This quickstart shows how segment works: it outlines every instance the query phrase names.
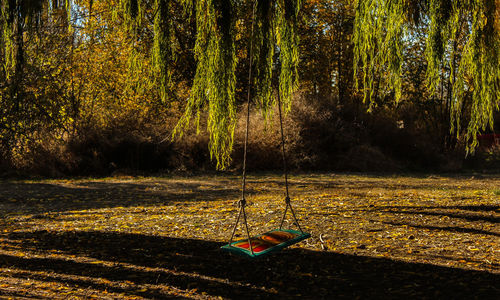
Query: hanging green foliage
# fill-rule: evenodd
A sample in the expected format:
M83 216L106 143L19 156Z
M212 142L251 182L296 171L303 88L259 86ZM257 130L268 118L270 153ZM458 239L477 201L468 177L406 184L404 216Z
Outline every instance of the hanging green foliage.
M426 55L428 67L426 75L430 92L434 94L440 82L440 75L442 67L441 64L445 50L449 31L447 27L451 14L451 1L435 0L429 0L429 11L430 19L426 45Z
M237 36L236 19L248 18L248 15L238 15L237 7L242 6L243 1L235 0L180 0L187 13L193 11L196 19L196 40L194 51L197 67L186 109L173 134L181 135L194 115L198 126L203 112L207 113L207 129L210 135L210 156L216 160L218 169L226 167L230 162L236 118L235 90L237 61L235 42ZM254 99L264 112L268 112L274 103L272 95L272 83L275 51L279 49L280 80L279 91L286 112L290 110L292 95L298 87L298 75L297 68L299 57L297 22L301 0L252 0L247 2L255 9L253 24L254 35L250 40L254 48L253 54L254 84ZM144 20L153 20L153 43L151 48L151 60L160 97L163 101L167 101L172 92L170 83L176 40L174 36L172 0L145 1L141 0L118 0L114 9L113 17L129 29L135 43L143 36L136 30ZM22 68L23 54L23 33L42 20L39 16L40 12L63 8L67 8L68 26L72 26L70 0L0 0L0 20L1 74L8 80ZM88 0L89 2L77 7L85 7L89 12L89 24L93 17L92 9L94 0ZM139 64L133 53L129 63L131 68Z
M1 19L0 23L2 27L2 38L1 43L2 51L4 55L3 60L3 71L5 75L5 79L8 80L10 79L14 71L16 64L16 52L17 54L15 35L16 37L15 31L17 27L15 22L19 19L15 17L17 16L18 7L16 1L10 0L1 0L1 13L0 17Z
M299 60L299 38L297 28L297 20L301 5L301 0L278 0L277 3L276 19L277 25L276 31L277 41L277 45L280 51L280 59L281 69L279 77L279 91L281 99L285 112L288 112L291 108L292 95L298 89L298 73L297 69Z
M196 73L184 113L173 132L173 136L181 136L183 131L188 127L193 115L199 131L200 118L203 112L208 114L207 129L210 135L210 156L217 161L217 169L225 168L230 162L236 118L235 91L235 72L237 60L235 49L236 27L236 6L240 3L235 0L182 0L185 10L190 13L194 7L196 22L196 40L194 52L197 63ZM253 81L255 86L254 98L264 112L268 112L274 103L272 95L273 61L276 45L279 49L281 70L279 91L286 111L290 111L292 95L298 86L298 42L297 21L301 0L255 0L250 2L254 7L255 18L252 23L254 35L251 41L253 49L253 67L256 74ZM155 0L155 10L153 64L159 71L161 96L165 100L169 91L169 81L170 77L169 62L173 54L172 45L172 36L169 0ZM120 0L125 2L130 15L133 16L135 9L131 0Z
M467 103L470 107L470 118L467 128L468 151L472 151L477 145L477 135L479 131L493 126L493 111L498 108L500 100L500 37L496 22L496 17L500 8L500 2L496 0L474 0L462 1L440 0L357 0L356 5L356 17L354 29L354 64L356 84L361 72L365 99L373 103L374 79L377 75L385 79L385 84L395 91L395 100L399 100L401 93L401 71L404 39L412 39L412 29L417 28L427 30L426 56L427 60L427 83L431 94L436 92L444 62L449 61L451 70L448 77L452 84L452 117L453 129L460 133L460 118L466 93L472 93L472 103ZM457 56L457 49L447 46L465 36L468 42L462 51L457 71L453 66L453 62ZM458 24L466 24L465 29Z
M363 77L364 101L370 102L370 109L373 103L374 85L374 81L377 75L383 73L386 69L388 72L384 78L385 82L394 88L396 102L400 99L402 86L403 38L407 29L405 25L406 17L405 12L407 8L404 0L391 1L385 0L370 0L368 1L358 1L356 8L356 17L354 27L353 42L355 46L354 53L354 74L356 87L358 87L358 74L361 70Z
M196 121L198 125L202 110L208 110L208 130L210 134L210 149L211 157L217 161L217 168L224 168L229 164L236 118L235 95L235 70L237 62L234 43L235 25L234 4L232 0L198 0L196 4L197 37L195 47L195 56L197 60L197 68L190 97L184 114L177 126L174 134L182 134L182 130L189 124L192 115L196 113Z
M7 25L4 14L4 3L0 1L0 55L0 83L4 82L6 78L6 74L5 65L6 61L5 42L6 42L5 37L5 28Z
M168 99L171 72L169 67L172 54L171 43L171 32L170 0L155 0L154 36L153 53L152 57L153 59L153 63L159 75L159 91L162 101L166 101ZM132 1L136 7L137 5L137 0L126 0L128 3L129 11L137 13L137 8L132 9Z
M493 112L499 109L500 97L500 34L495 27L495 16L500 7L498 1L491 0L489 1L470 1L460 9L456 9L456 14L463 14L469 11L470 32L457 73L457 79L453 87L454 102L452 120L456 123L456 128L460 129L460 108L464 105L465 91L472 91L471 115L468 123L467 130L468 151L473 152L478 143L477 134L480 130L484 130L488 127L493 128Z
M0 61L2 64L2 72L6 80L10 80L15 73L18 73L22 70L24 58L24 49L23 45L24 39L24 33L35 30L40 27L42 20L42 13L53 11L57 9L62 9L66 11L68 18L70 17L71 4L71 0L26 0L22 1L18 0L0 0L0 45L2 57ZM66 25L71 25L70 21Z
M272 88L273 62L275 51L275 38L273 16L274 18L275 2L272 0L256 0L253 40L253 63L255 67L254 86L254 93L256 101L259 105L265 116L269 116L270 109L274 104L274 99L272 96Z
M113 18L115 21L121 18L123 19L123 24L128 31L135 37L137 29L142 25L141 21L142 21L143 10L142 6L144 1L140 0L119 0L119 5L113 11ZM154 1L154 9L158 9L158 1ZM90 2L89 7L92 11L92 6Z

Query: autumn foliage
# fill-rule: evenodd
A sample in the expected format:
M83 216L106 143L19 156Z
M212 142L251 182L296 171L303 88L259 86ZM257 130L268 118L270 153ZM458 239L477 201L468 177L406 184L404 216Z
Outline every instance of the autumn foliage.
M270 7L240 3L233 8L228 41L235 57L221 57L219 69L226 70L225 65L234 65L234 78L219 83L216 70L206 70L208 76L200 75L204 35L197 35L196 7L189 1L104 1L77 1L70 7L60 1L52 5L36 7L36 15L21 27L11 27L23 21L18 18L7 19L8 6L2 6L2 21L10 35L2 34L0 85L0 168L2 174L38 174L50 176L184 170L212 170L228 163L229 171L241 167L243 132L242 110L248 88L256 99L251 106L250 141L250 165L256 170L279 169L277 118L274 97L278 91L291 97L286 105L291 109L285 120L290 165L297 170L393 171L451 171L496 166L498 154L495 148L482 149L477 156L465 155L471 138L467 128L452 126L451 120L469 120L478 108L476 91L471 87L461 94L462 106L454 105L452 79L462 53L473 46L467 44L468 29L464 26L453 41L454 61L446 56L440 68L433 71L440 79L431 93L428 88L428 35L422 23L405 43L400 79L386 72L381 61L377 72L369 73L370 101L364 102L366 87L360 88L364 76L359 60L369 61L370 57L361 58L355 47L357 8L352 1L304 1L298 16L288 15L275 20ZM226 96L232 106L218 105L218 97L204 99L206 90L201 84L217 86L221 96L228 81L233 86ZM254 77L253 85L248 85L250 41L256 45L252 65ZM281 60L278 49L273 48L274 42L289 50L288 63ZM163 4L161 14L172 17L164 24L155 7ZM251 35L251 17L256 14L254 39ZM498 131L498 123L492 123L486 134ZM386 84L395 80L402 94ZM273 26L281 28L276 32L291 33L286 38L276 33ZM280 68L288 68L287 75L279 75ZM222 40L214 37L213 43L222 46ZM488 119L497 112L488 110ZM423 5L417 13L426 14ZM228 120L224 110L232 114ZM164 37L156 33L165 30ZM361 69L354 69L356 61ZM298 40L298 49L292 44ZM287 84L278 88L278 82Z

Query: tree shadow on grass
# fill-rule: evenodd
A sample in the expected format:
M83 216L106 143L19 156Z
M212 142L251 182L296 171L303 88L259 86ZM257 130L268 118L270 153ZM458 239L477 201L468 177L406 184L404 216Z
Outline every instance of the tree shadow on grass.
M479 205L475 206L419 206L380 206L375 209L378 211L389 213L408 214L419 215L436 216L443 217L443 216L460 219L471 222L477 221L495 223L500 223L500 216L496 215L496 213L500 208L500 206L492 205ZM442 210L456 210L452 212Z
M227 181L220 181L204 189L200 189L201 183L196 181L183 183L179 182L165 182L159 187L153 182L130 182L80 182L75 186L65 186L58 184L36 183L0 182L0 206L3 214L13 213L18 214L37 214L78 210L120 207L128 207L162 205L174 202L209 201L224 199L237 199L240 192L238 185L228 186Z
M70 184L8 181L0 181L0 208L3 214L37 214L78 210L119 207L129 207L155 205L162 205L175 202L226 200L237 200L240 193L239 179L231 178L210 178L197 177L186 179L160 179L152 181L95 181L91 180L75 181ZM370 180L359 181L342 178L338 180L334 177L318 178L299 180L291 180L292 188L306 187L310 190L317 190L348 187L352 188L351 195L356 194L360 197L367 197L366 191L372 190L376 188L391 189L432 189L437 188L435 183L426 183L419 185L388 185L383 181ZM280 194L283 188L283 181L275 177L265 178L250 178L248 191L249 195L256 192L252 187L259 187L259 192L270 192ZM463 208L472 212L485 211L494 212L499 206L488 206L480 207L464 206ZM498 217L486 217L488 222L498 222ZM473 215L464 214L460 217L479 220Z
M495 236L500 237L499 233L492 232L485 230L476 229L470 228L466 228L455 226L440 226L424 225L414 224L406 222L401 222L385 221L382 223L397 226L407 226L415 228L424 229L437 230L441 230L458 233L464 233L479 234Z
M405 209L409 209L413 208L414 209L418 208L421 209L437 209L435 210L444 209L449 209L466 211L475 212L500 212L500 205L491 205L479 204L477 205L450 205L428 206L424 206L420 207L416 206L380 206L379 208Z
M219 249L222 243L199 240L117 233L91 232L73 232L55 233L43 231L28 233L10 233L8 239L22 248L42 253L56 250L70 257L89 257L112 263L107 265L100 265L74 260L65 260L58 258L26 258L14 256L0 255L0 266L13 267L30 271L47 271L57 273L113 280L125 280L138 284L168 285L181 289L196 289L200 293L231 298L287 298L294 297L317 298L399 298L403 297L456 299L461 298L499 299L500 295L498 285L500 274L442 267L426 264L409 263L388 259L346 255L330 252L321 252L299 249L289 249L269 257L257 260L251 260L232 255ZM118 292L152 298L161 298L166 295L152 289L140 292L123 288L113 288ZM100 290L108 287L87 281L81 282L77 279L61 281L71 285L85 286Z

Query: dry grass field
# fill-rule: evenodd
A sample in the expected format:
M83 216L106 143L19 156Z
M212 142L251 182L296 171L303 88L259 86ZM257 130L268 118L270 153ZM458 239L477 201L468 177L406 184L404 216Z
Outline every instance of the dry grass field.
M240 195L240 177L230 175L182 177L118 177L98 179L0 181L0 296L7 298L159 299L164 298L330 298L457 298L500 299L500 177L483 175L455 176L389 176L330 174L307 174L290 177L292 204L304 230L312 234L312 238L266 258L251 260L222 252L219 248L229 237L237 212L236 202ZM283 208L283 179L274 173L249 177L248 215L251 234L261 233L278 226ZM289 217L286 226L295 227ZM243 230L239 227L238 236L243 237Z

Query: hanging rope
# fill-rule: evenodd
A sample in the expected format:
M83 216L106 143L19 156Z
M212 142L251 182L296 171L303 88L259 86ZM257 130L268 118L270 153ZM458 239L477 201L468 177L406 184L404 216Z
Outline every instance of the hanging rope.
M288 172L286 155L285 148L285 142L283 126L282 114L281 107L281 103L279 91L278 91L277 95L280 126L282 149L282 156L284 172L284 176L286 193L286 198L284 199L289 199L288 177Z
M248 227L245 209L246 203L246 169L247 151L249 131L250 113L251 90L252 88L252 75L253 53L254 25L256 6L257 8L257 0L255 0L252 9L251 35L250 38L249 63L249 69L247 95L246 120L246 126L244 146L243 168L242 173L242 191L241 198L238 202L239 210L238 216L232 232L231 239L230 237L229 245L231 245L238 223L242 214L243 214L244 222L245 226L250 250L254 254L253 248L251 243L250 234Z
M241 198L238 202L239 211L228 245L231 246L237 227L242 215L243 215L243 221L245 226L249 248L252 254L255 255L253 249L250 236L245 209L246 203L246 166L248 145L250 116L250 104L252 97L252 79L253 47L255 13L257 5L257 0L255 0L252 9L251 36L250 40L248 81L246 111L246 124L244 146L242 178L242 187ZM294 220L302 234L304 233L297 219L294 211L292 207L289 195L288 176L288 171L285 147L285 142L280 94L278 88L277 98L280 124L281 140L281 146L284 172L285 188L286 193L285 200L286 205L279 229L281 230L289 208L292 214Z
M278 102L278 106L280 125L281 138L282 150L282 155L284 172L285 188L286 193L285 200L286 205L285 209L280 225L279 229L281 230L286 217L287 210L290 208L290 210L297 226L302 233L304 233L295 215L291 202L289 195L288 178L288 172L286 155L285 146L285 142L283 124L283 120L281 106L281 101L280 97L279 88L278 89L277 98Z

